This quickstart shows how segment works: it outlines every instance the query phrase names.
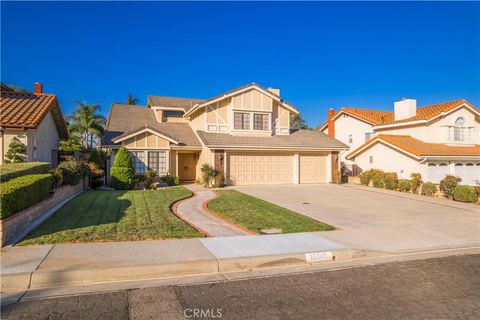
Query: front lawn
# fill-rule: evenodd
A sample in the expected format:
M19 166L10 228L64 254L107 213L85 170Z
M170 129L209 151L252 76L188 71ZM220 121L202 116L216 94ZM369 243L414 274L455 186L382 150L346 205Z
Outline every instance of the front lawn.
M182 187L175 187L162 190L108 191L91 191L82 193L67 204L60 210L36 229L23 240L20 245L63 243L74 242L121 241L202 237L204 236L173 214L170 210L170 205L177 200L185 198L191 195L190 191Z
M234 190L224 190L219 192L220 196L210 201L208 205L209 209L223 218L261 234L260 230L274 228L281 229L283 234L284 233L323 231L333 230L334 227L290 210Z

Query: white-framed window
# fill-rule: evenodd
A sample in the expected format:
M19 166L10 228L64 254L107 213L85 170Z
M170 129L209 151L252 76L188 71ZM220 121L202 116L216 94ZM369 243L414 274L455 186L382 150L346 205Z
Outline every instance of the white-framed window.
M234 129L239 130L250 130L250 113L240 112L234 112Z
M143 151L131 151L132 159L136 174L141 174L145 173L145 152Z
M468 137L469 135L468 129L465 125L465 119L462 117L460 117L456 119L454 126L454 133L453 138L454 136L454 141L457 141L461 142L468 141Z
M348 136L349 144L352 144L353 142L353 135L351 134Z
M373 156L370 156L369 159L369 163L373 163Z
M256 130L269 130L269 114L255 113L253 115L253 129Z
M149 151L148 154L148 164L149 170L151 170L155 171L158 175L164 174L167 172L166 167L166 152L164 151Z
M179 118L183 117L184 113L184 111L176 111L166 110L164 111L163 112L163 117L170 117Z

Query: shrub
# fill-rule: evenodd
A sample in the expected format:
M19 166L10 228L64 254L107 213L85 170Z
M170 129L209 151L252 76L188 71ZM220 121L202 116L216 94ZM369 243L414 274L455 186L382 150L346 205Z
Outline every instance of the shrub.
M397 173L393 172L388 172L384 174L383 184L384 182L384 188L389 190L393 190L397 189L398 185L398 178Z
M82 146L78 140L78 139L71 138L68 140L59 142L59 149L62 151L84 151L87 149L83 146Z
M136 178L132 158L130 153L123 145L119 150L115 157L114 164L111 170L111 186L118 190L127 190L131 189L135 186L135 182Z
M1 205L0 212L0 216L3 218L29 207L39 202L48 197L49 191L51 190L52 180L51 174L33 174L19 177L0 184L0 201Z
M472 203L477 202L478 198L478 196L474 187L472 186L463 185L459 185L454 188L453 197L454 200L464 202L468 202Z
M90 161L87 165L88 169L89 181L89 187L94 190L102 186L103 182L104 170L100 169L97 164Z
M376 188L384 188L384 182L381 176L375 175L372 179L372 185Z
M215 176L215 171L213 167L210 164L204 163L201 168L202 178L202 182L205 187L208 187L210 183L210 182Z
M340 171L338 169L334 169L332 173L332 183L336 184L340 184L341 182L342 175Z
M11 141L9 145L9 148L5 155L5 163L18 163L25 162L27 159L27 146L16 137L14 137Z
M155 170L148 170L145 174L145 180L146 180L144 185L145 189L150 190L156 190L157 188L157 184L156 177L158 176Z
M453 195L455 187L462 181L461 178L451 175L447 175L445 178L440 181L440 189L441 191L446 197L451 198Z
M372 174L370 169L369 171L365 171L363 172L359 175L360 181L361 184L367 186L369 185L372 178Z
M170 186L174 186L179 185L180 181L178 176L165 175L165 176L160 177L160 181L166 185Z
M412 185L412 193L413 193L417 194L420 187L422 183L422 177L420 173L413 173L409 176L411 177Z
M361 184L368 186L375 179L377 187L383 187L384 172L382 170L376 169L370 169L370 170L362 172L360 175L360 180Z
M398 190L402 192L409 192L412 188L412 181L407 179L400 179L398 183Z
M87 172L85 164L81 162L77 161L66 161L59 164L55 171L56 171L56 175L59 174L62 176L62 185L77 185L86 174Z
M214 181L212 187L215 188L219 188L224 186L225 178L225 176L223 172L217 172L215 176Z
M437 188L434 184L430 182L425 182L427 183L422 184L421 189L421 194L424 195L433 197L436 192L437 192Z
M99 150L93 149L90 154L90 156L88 160L88 162L96 164L98 168L104 170L105 168L105 162L101 153Z
M48 173L51 168L49 163L43 162L26 162L22 163L17 163L5 164L0 166L0 181L5 182L14 178L26 175L35 174L43 174Z

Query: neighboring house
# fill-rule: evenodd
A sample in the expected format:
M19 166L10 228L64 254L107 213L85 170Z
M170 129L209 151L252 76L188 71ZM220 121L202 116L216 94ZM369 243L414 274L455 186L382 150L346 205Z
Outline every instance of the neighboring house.
M27 161L52 162L52 150L58 150L58 146L59 140L68 139L68 135L66 125L56 96L52 94L46 94L42 92L42 85L39 83L34 83L34 93L22 92L18 92L3 84L1 85L0 98L0 123L1 127L0 158L0 164L3 164L11 141L15 136L27 146ZM54 159L53 163L56 163L56 159Z
M462 183L474 185L476 180L480 179L480 110L465 100L459 100L421 107L417 107L415 99L405 99L394 103L394 111L385 111L349 108L343 108L336 112L329 110L328 121L318 129L349 145L350 152L341 154L341 161L344 161L351 175L356 175L362 171L374 168L397 173L400 178L410 178L411 173L421 173L424 180L438 183L445 175L450 174L456 175L462 178Z
M110 109L103 147L112 150L114 154L122 144L132 153L136 172L142 173L150 169L159 173L177 175L184 181L201 179L201 166L206 163L211 165L217 170L225 173L227 183L236 185L257 184L322 183L332 181L332 169L339 169L338 153L348 147L344 144L318 131L302 130L294 131L290 130L290 116L299 113L297 109L282 99L277 89L266 89L253 83L224 93L206 100L196 99L148 96L147 107L113 104ZM113 164L112 156L109 165Z

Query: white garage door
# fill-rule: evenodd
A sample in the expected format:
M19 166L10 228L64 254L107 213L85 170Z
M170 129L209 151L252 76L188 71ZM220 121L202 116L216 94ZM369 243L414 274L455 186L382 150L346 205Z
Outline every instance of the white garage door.
M428 177L427 181L434 183L439 183L445 176L449 174L449 169L448 164L444 163L436 164L438 163L430 163L427 168L428 172L427 171Z
M293 155L284 153L230 153L228 162L229 170L229 179L231 184L235 185L258 184L278 184L293 183Z
M480 166L475 164L476 163L458 163L456 164L455 165L455 175L461 178L462 180L461 184L468 185L476 185L476 181L480 179L480 169L479 171Z
M319 183L326 182L327 160L327 154L300 154L299 168L300 172L299 176L300 180L300 183Z

